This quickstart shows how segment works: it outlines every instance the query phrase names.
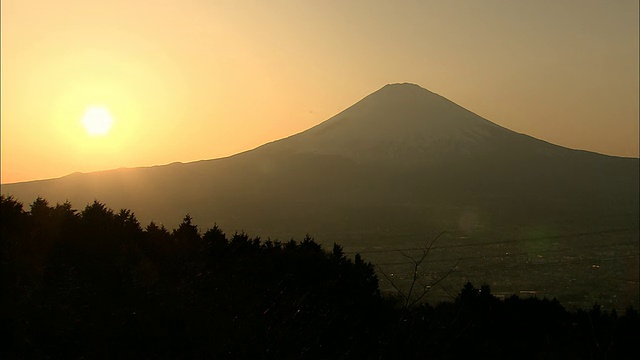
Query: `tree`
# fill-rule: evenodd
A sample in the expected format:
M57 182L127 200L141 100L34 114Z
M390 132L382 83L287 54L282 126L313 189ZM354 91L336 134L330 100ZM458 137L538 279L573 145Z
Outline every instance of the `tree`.
M203 236L205 246L209 253L209 255L219 255L227 248L228 244L225 233L214 223L214 227L207 230Z
M445 274L433 278L427 276L428 269L426 267L425 261L430 253L434 248L435 243L445 232L441 232L423 249L421 256L412 256L405 252L401 253L408 261L411 267L410 282L408 289L404 291L402 286L398 283L379 266L378 268L385 278L397 292L402 300L404 308L408 308L420 302L433 287L449 276L459 263L460 259L452 266L448 270ZM428 282L427 278L432 278Z
M184 218L182 223L179 225L178 229L175 229L172 234L175 240L179 242L186 242L197 241L201 240L201 238L196 225L192 224L192 218L188 213Z

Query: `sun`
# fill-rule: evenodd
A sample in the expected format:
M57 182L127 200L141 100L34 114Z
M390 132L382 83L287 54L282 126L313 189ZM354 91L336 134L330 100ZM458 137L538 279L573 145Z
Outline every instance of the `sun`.
M89 107L86 111L82 121L85 127L88 134L93 135L106 135L109 131L113 122L113 120L107 109L104 107Z

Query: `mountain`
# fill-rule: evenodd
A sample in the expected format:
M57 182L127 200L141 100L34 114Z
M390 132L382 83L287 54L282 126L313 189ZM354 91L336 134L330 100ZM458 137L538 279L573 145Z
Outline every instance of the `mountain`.
M250 229L258 224L265 235L294 234L304 231L331 232L332 223L343 223L352 230L365 231L369 229L347 221L372 207L404 207L402 218L413 217L410 212L421 207L446 206L474 206L494 203L505 210L514 206L541 206L550 211L547 204L598 212L612 206L624 212L638 210L638 159L614 157L560 147L501 127L440 96L413 84L388 84L330 119L302 133L226 158L145 168L123 169L85 174L77 173L57 179L3 185L2 191L28 203L40 195L55 203L69 200L78 208L97 199L115 208L131 208L144 223L151 219L174 227L188 211L205 227L217 222L233 229ZM385 213L376 223L387 223ZM316 219L313 215L322 215L326 220Z
M517 144L527 144L526 140L517 138L516 134L484 119L429 91L412 84L393 84L384 87L333 118L311 129L288 139L289 143L299 152L305 152L340 155L357 161L378 163L383 162L388 165L406 165L415 166L480 156L503 152Z
M464 247L464 257L486 256L474 244L482 243L495 254L526 253L529 262L541 242L531 245L531 239L542 239L549 250L550 239L572 239L593 248L620 243L626 253L636 254L639 211L639 159L615 157L565 148L499 126L434 93L412 84L391 84L383 87L337 115L306 131L227 158L142 168L122 169L84 174L77 173L57 179L2 185L2 191L28 204L40 195L53 203L68 200L79 209L96 198L114 209L125 208L132 209L144 225L152 220L175 228L187 212L203 229L216 223L227 231L244 230L253 234L285 240L308 233L327 245L337 240L349 249L361 251L415 247L442 230L450 231L447 245ZM582 255L576 248L556 241L554 251L564 259ZM513 244L508 250L491 244Z

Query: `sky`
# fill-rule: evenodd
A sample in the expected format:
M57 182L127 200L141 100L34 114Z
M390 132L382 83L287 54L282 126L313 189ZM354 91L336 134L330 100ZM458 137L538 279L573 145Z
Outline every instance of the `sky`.
M539 1L517 0L325 1L108 0L2 0L1 7L1 183L8 183L58 177L72 173L193 161L228 156L302 131L327 119L388 83L412 82L441 95L501 126L567 147L619 156L638 157L639 2L635 0L598 1L588 0ZM113 122L107 135L90 134L82 123L86 112L106 108Z

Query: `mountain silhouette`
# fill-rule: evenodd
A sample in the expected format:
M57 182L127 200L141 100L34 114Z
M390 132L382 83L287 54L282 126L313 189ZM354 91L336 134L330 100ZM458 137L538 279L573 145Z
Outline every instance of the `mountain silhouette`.
M298 152L305 152L340 155L360 162L376 163L383 162L389 165L400 166L407 165L414 166L489 155L494 153L514 151L513 146L524 145L526 141L510 131L486 120L440 96L413 84L391 84L382 88L341 113L315 127L286 140L287 145L291 146Z
M638 159L616 157L565 148L501 127L438 95L413 84L391 84L383 87L337 115L306 131L227 158L142 168L121 169L83 174L77 173L56 179L3 185L2 191L28 203L40 195L55 203L67 201L80 208L96 199L114 208L127 208L134 211L143 224L151 220L173 228L187 212L204 228L216 223L226 229L246 230L264 236L282 237L299 236L309 232L321 240L348 234L356 243L359 236L374 236L381 233L419 234L431 229L458 227L461 218L471 211L486 226L509 227L557 221L575 222L615 214L626 214L615 226L628 226L638 219ZM595 226L593 220L585 221L586 226Z

